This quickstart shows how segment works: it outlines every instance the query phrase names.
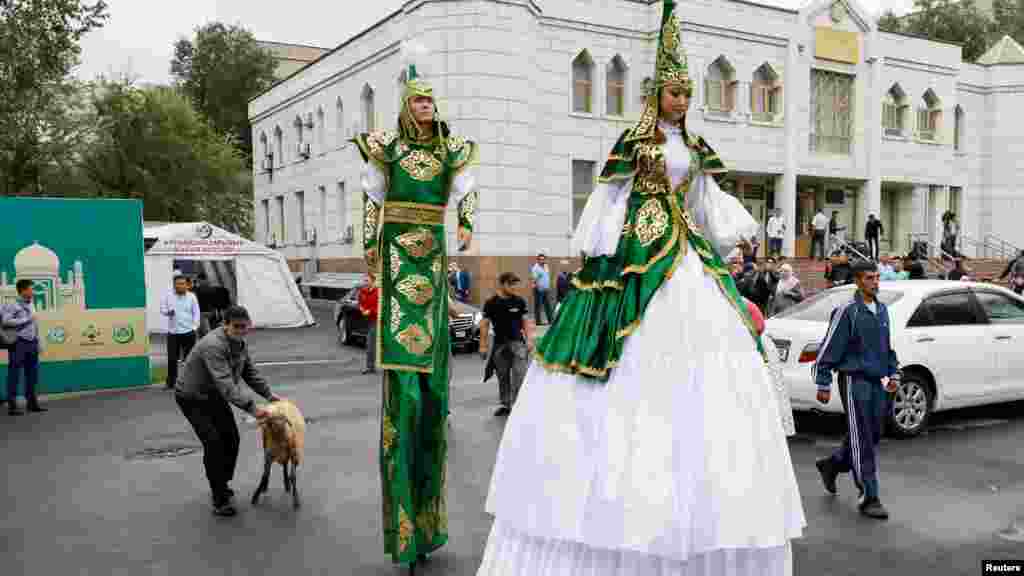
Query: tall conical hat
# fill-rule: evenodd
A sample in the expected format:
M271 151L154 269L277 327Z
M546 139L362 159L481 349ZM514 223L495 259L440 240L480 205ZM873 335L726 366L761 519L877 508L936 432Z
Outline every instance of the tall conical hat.
M659 94L661 89L671 86L682 87L688 95L692 94L692 85L688 72L687 56L682 47L679 21L676 12L676 0L663 0L663 13L657 49L656 68L653 80L647 87L645 107L638 124L633 131L629 140L641 140L653 137L659 115Z

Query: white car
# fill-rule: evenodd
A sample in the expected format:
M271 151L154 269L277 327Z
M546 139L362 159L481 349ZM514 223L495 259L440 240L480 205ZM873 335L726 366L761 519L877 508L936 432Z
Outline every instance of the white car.
M931 413L956 408L1024 399L1024 299L1001 287L984 283L937 280L881 281L878 298L889 307L892 340L903 374L902 385L894 394L887 429L901 436L914 436L924 428ZM817 410L842 413L843 409L833 376L833 393L827 406L816 401L816 386L812 379L812 366L825 335L831 310L853 298L855 286L848 285L821 292L767 320L765 333L778 349L794 410Z

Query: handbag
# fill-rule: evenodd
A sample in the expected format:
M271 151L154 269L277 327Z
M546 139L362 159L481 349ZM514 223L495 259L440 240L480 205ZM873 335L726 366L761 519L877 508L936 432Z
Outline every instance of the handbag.
M15 329L11 328L2 328L0 331L0 348L7 349L12 349L17 341L17 333Z

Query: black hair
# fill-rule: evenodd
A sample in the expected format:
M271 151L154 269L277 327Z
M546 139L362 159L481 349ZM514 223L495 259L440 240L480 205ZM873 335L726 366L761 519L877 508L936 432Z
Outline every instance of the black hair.
M855 275L859 275L870 272L877 272L878 268L874 261L862 259L858 259L850 265L851 272Z
M33 282L28 279L21 279L16 282L16 291L19 293L33 286Z
M507 272L499 275L499 283L503 286L509 286L517 284L520 282L520 278L515 274L511 272Z
M227 309L224 314L224 320L225 324L229 324L234 321L241 321L250 322L250 317L248 311L243 306L234 305Z

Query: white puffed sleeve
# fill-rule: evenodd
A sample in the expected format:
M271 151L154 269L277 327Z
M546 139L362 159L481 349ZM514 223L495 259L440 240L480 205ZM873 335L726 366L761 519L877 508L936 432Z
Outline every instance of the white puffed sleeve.
M385 196L387 181L385 174L378 166L372 162L367 162L361 174L361 185L365 194L376 204L379 205L383 203Z
M759 233L759 225L736 198L722 191L712 176L704 174L697 178L687 196L687 208L698 226L702 228L704 237L710 242L723 259L733 251L737 243L744 239L749 240Z
M572 254L581 253L589 257L606 256L615 254L627 214L628 200L634 181L630 180L598 184L589 197L578 224L571 245Z
M470 193L476 189L476 181L471 169L464 169L457 174L452 183L451 190L450 200L458 204Z

